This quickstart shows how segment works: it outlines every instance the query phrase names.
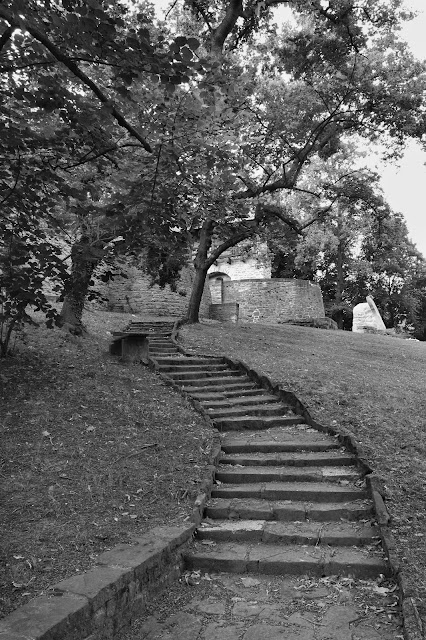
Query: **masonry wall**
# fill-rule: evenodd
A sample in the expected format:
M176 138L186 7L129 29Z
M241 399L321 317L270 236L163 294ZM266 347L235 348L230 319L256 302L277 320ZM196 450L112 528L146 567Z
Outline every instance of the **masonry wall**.
M172 291L168 284L162 289L158 285L150 286L150 278L142 270L132 267L127 270L128 278L117 277L105 285L104 291L109 309L138 313L153 316L167 316L182 317L186 311L192 286L193 274L189 267L182 270L180 279L178 283L176 292ZM206 283L200 308L200 317L208 317L208 311L211 299L208 283Z
M209 316L211 319L218 320L224 322L237 322L239 315L239 310L238 303L232 302L231 303L217 304L210 304Z
M247 322L276 323L291 320L302 320L325 317L325 313L320 286L308 280L286 279L261 279L249 280L244 279L223 282L224 303L235 302L239 304L239 320Z
M271 269L269 264L265 264L259 263L254 257L249 257L244 260L239 258L238 259L230 258L227 260L218 260L216 265L214 265L210 268L208 273L211 274L218 272L224 273L234 280L260 278L270 278L271 274Z

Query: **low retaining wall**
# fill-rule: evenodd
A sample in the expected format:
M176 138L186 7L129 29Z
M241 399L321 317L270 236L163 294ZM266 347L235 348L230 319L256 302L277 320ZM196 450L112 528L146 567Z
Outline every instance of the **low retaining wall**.
M209 308L209 318L211 319L218 320L224 322L229 321L233 322L237 322L239 318L239 303L230 302L232 303L215 304L211 304Z
M184 316L187 310L194 274L193 270L188 267L182 269L176 288L174 292L167 284L163 289L157 285L151 285L150 277L140 269L133 267L129 267L126 272L127 278L117 276L107 283L97 282L95 288L100 290L106 300L109 309L115 311L123 311L129 313L141 313L147 316L169 316L178 318ZM209 307L211 300L210 290L208 282L206 281L200 307L200 317L208 317Z
M291 320L305 320L325 317L325 313L321 290L319 285L307 280L273 278L273 279L239 280L223 281L223 303L239 303L239 319L246 322L276 323Z
M172 527L157 527L144 536L135 539L133 544L122 544L98 556L96 566L87 572L73 576L52 586L46 595L35 598L0 621L0 640L110 640L131 622L134 617L140 614L150 599L179 577L183 570L182 545L191 539L196 526L195 524Z

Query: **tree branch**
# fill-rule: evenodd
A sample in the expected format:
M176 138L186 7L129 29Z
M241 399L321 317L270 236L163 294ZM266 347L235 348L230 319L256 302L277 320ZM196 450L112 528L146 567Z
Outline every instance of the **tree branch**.
M212 49L221 54L226 39L234 27L239 17L243 16L243 7L242 0L229 0L225 15L222 21L214 30L212 34Z
M26 31L32 35L35 39L45 46L48 51L60 62L69 69L73 75L80 79L82 83L89 87L99 100L103 104L109 108L114 119L134 137L139 141L144 149L152 154L152 149L149 144L126 119L97 85L79 68L77 64L48 39L46 35L32 25L24 18L20 16L15 21L4 8L0 8L0 17L8 21L11 25L17 23L21 29Z
M12 25L8 27L7 27L3 33L0 38L0 52L2 49L10 39L15 29L16 28Z
M256 234L258 230L258 226L254 226L250 229L248 229L233 236L224 242L212 252L209 258L207 259L206 264L207 269L211 267L218 258L228 249L238 244L242 241Z

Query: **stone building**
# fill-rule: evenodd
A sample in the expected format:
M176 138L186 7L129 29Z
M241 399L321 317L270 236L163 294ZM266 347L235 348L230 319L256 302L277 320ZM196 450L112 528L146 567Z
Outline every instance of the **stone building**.
M174 292L168 284L163 289L157 285L151 285L150 277L141 269L130 267L127 271L127 278L117 277L107 283L103 288L104 295L107 300L107 305L110 310L140 313L151 316L172 316L178 318L183 316L186 312L193 279L193 270L189 266L182 269L178 283ZM200 317L208 318L211 300L209 287L206 283L200 307Z
M200 308L200 317L229 321L257 322L275 324L292 320L308 320L325 317L324 308L320 286L304 279L271 279L271 266L266 245L258 241L253 245L237 246L225 252L209 270ZM149 276L140 269L131 266L127 272L128 278L118 277L105 285L104 292L109 309L138 313L153 316L167 316L182 317L186 312L193 279L193 268L189 265L182 270L175 292L167 285L162 289L157 285L151 286Z
M273 324L294 320L310 320L314 318L324 318L325 314L321 290L319 285L307 280L271 278L271 266L266 245L259 241L251 250L238 246L224 253L209 271L210 294L212 303L209 314L211 318L222 320L269 323Z

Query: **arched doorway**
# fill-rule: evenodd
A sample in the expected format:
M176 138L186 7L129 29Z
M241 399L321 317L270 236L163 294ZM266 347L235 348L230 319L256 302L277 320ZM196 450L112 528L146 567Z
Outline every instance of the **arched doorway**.
M224 303L225 299L224 292L224 283L231 279L228 275L222 272L215 272L209 275L209 282L212 304L220 304Z

